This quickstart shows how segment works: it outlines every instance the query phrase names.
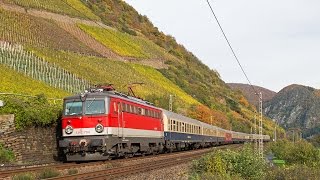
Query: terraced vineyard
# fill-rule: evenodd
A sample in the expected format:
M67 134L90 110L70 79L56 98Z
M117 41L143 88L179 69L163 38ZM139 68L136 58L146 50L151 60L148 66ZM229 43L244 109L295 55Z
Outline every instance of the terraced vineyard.
M14 70L22 73L25 75L37 80L44 82L49 85L56 88L62 89L66 91L74 93L78 93L85 89L90 87L92 85L87 80L81 79L61 68L53 64L51 64L29 52L25 51L21 45L13 45L9 43L5 42L0 42L0 64L6 65Z
M4 65L0 64L0 92L14 93L21 94L36 95L40 94L45 93L46 96L50 98L62 98L68 95L70 95L68 92L52 87L44 83L34 79L30 77L25 76L23 73L18 73L12 69Z
M99 20L100 18L95 15L83 4L82 4L80 0L5 0L6 3L9 3L18 5L26 8L26 10L29 8L34 8L42 10L45 10L61 14L69 15L70 16L77 17L94 20Z
M137 64L128 63L89 56L81 56L77 54L69 52L55 51L48 49L31 49L38 56L65 69L69 72L78 76L78 77L82 77L88 80L94 84L105 83L113 83L117 89L124 92L127 91L126 85L136 82L143 82L144 85L135 89L135 90L139 96L144 97L155 94L166 96L170 94L177 94L177 103L184 107L188 107L193 104L198 104L197 101L183 91L177 86L167 79L159 72L153 68Z
M14 43L18 43L26 45L30 45L40 47L47 47L55 49L59 49L63 50L95 55L96 53L81 42L69 34L58 26L55 22L46 20L47 19L39 18L19 13L11 12L6 11L0 8L0 40Z
M174 57L170 55L163 49L156 45L152 42L140 37L132 36L128 34L113 30L109 29L104 29L99 27L95 27L82 24L79 24L78 26L97 40L112 50L116 53L122 56L132 57L139 58L154 58L167 60L170 59L174 59Z

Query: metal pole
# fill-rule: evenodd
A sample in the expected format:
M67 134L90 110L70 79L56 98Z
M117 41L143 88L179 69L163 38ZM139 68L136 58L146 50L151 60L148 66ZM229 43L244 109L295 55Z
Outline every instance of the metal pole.
M262 94L260 91L259 96L259 109L260 113L259 128L259 154L263 159L263 133L262 135L263 131L262 133L263 129L262 118Z
M173 112L172 111L172 107L173 101L172 95L170 93L169 104L169 111Z
M257 135L256 118L256 114L254 117L254 151L257 153L258 148Z
M274 138L275 143L277 139L277 129L276 125L278 124L275 124Z

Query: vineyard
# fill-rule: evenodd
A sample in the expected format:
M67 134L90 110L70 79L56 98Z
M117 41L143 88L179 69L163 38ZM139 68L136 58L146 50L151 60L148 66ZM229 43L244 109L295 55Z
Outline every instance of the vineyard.
M88 80L94 84L105 83L112 83L119 90L124 92L128 91L126 85L136 82L143 82L144 85L135 89L138 95L142 97L146 97L150 95L155 94L167 96L171 93L178 95L177 100L182 107L187 107L193 104L199 103L189 95L184 92L177 86L163 76L161 73L154 69L146 66L102 58L91 56L85 56L70 52L56 51L48 49L31 49L37 56L42 58L52 64L55 64L71 73Z
M90 83L88 81L81 79L61 68L53 64L50 64L42 59L34 55L33 53L25 51L21 45L15 45L5 42L0 42L0 64L6 65L12 69L32 78L40 81L44 82L50 86L64 90L72 93L76 93L80 92L84 89L90 87Z
M95 27L82 24L78 24L79 27L104 45L112 50L116 53L122 56L132 57L139 58L154 58L167 60L169 59L173 59L173 56L169 55L165 50L156 45L152 42L140 37L131 35L117 31L109 29L104 29L99 27Z
M5 0L6 3L9 3L25 7L26 11L29 8L33 8L43 10L45 10L57 13L71 16L76 17L85 18L83 19L99 20L99 17L98 17L91 12L84 4L82 4L80 0Z
M81 42L72 36L62 29L53 21L48 20L18 13L5 11L0 8L0 40L15 43L26 45L30 45L40 47L46 47L63 50L95 55L97 54Z

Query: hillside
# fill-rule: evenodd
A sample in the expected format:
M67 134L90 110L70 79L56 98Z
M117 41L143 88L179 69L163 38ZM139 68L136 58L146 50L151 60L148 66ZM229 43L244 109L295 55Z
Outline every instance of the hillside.
M43 92L50 97L61 97L65 94L77 93L86 88L95 84L112 83L118 91L126 92L128 84L140 82L144 85L133 88L137 95L150 101L163 108L168 108L168 99L170 94L174 95L174 110L178 112L209 123L213 117L212 123L221 127L249 133L253 126L255 110L241 94L230 89L220 78L217 72L204 65L199 59L181 45L177 43L173 37L164 34L154 27L147 17L141 15L125 2L118 0L95 1L91 0L86 1L76 0L0 0L0 64L26 78L35 81L41 86L45 86ZM1 89L2 91L28 94L35 94L39 91L24 91L21 87L23 78L10 81L10 88ZM266 132L272 134L274 123L266 118L264 123ZM47 86L57 91L56 95L46 90ZM0 81L0 87L8 87L8 82ZM10 74L5 73L3 78L9 79ZM33 82L29 83L32 88Z
M313 89L315 88L299 85L290 85L281 90L274 98L264 104L264 111L266 115L280 123L280 124L287 129L292 128L297 128L301 129L305 137L315 134L320 133L320 111L319 113L320 105L320 101L319 90Z
M232 89L237 91L238 90L242 93L243 93L246 98L249 102L251 104L257 107L259 102L258 98L251 86L247 84L235 83L227 83L228 86ZM267 101L273 98L277 93L275 92L262 87L256 86L254 86L257 92L262 92L263 97L263 101Z

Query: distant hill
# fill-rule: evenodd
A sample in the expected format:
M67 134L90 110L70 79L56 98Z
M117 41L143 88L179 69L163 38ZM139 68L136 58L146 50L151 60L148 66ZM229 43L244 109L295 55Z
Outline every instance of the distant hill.
M269 117L275 120L287 129L292 128L300 128L306 138L307 137L316 134L320 132L320 101L319 90L310 87L299 85L294 84L286 87L270 100L264 103L264 113Z
M227 84L230 88L234 90L238 90L242 92L249 102L251 104L257 106L258 104L258 99L253 90L251 86L247 84L235 83L227 83ZM257 92L262 92L263 97L263 101L267 101L273 98L277 93L268 89L261 87L257 86L254 86Z

